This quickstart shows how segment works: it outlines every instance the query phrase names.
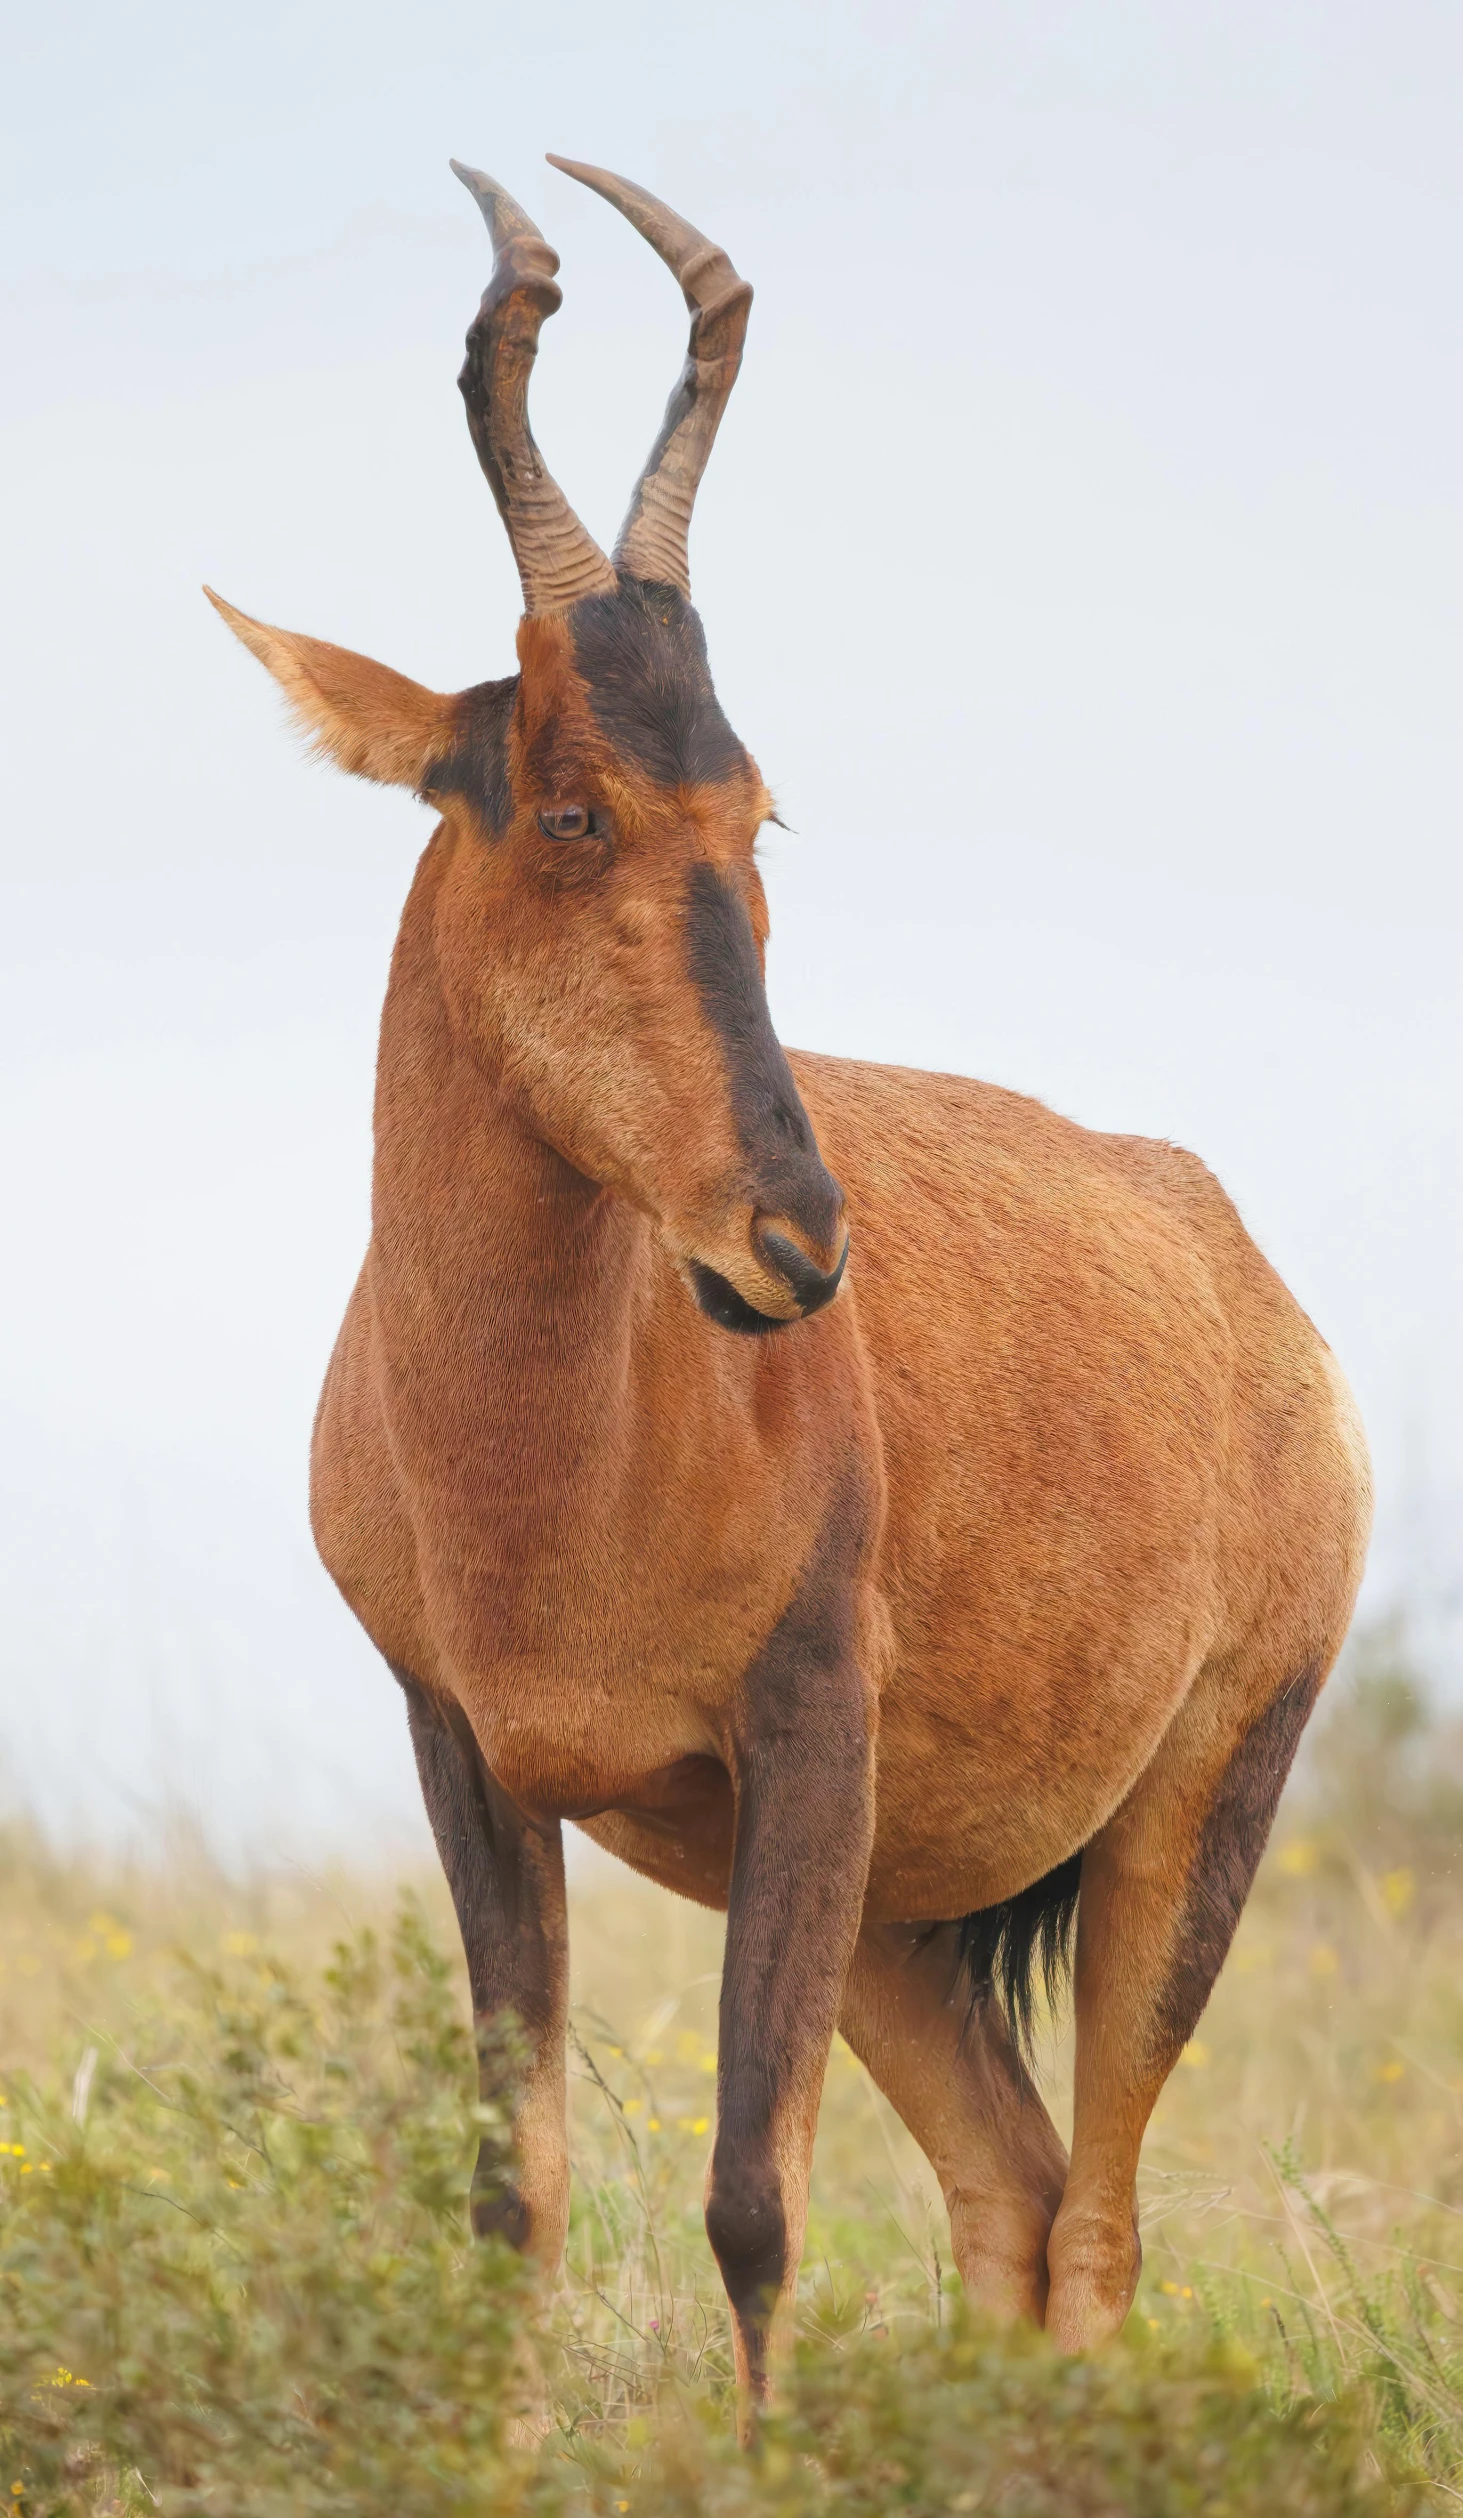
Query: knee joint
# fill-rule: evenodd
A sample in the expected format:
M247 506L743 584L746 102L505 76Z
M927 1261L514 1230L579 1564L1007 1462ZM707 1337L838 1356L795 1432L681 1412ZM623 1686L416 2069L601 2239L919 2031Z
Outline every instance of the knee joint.
M471 2227L479 2239L500 2238L520 2253L527 2248L532 2236L532 2218L527 2202L515 2182L502 2176L495 2167L485 2171L481 2162L473 2178L470 2201Z
M787 2238L786 2219L778 2181L772 2163L718 2155L714 2157L705 2213L706 2231L733 2306L743 2314L755 2313L772 2304L785 2279Z

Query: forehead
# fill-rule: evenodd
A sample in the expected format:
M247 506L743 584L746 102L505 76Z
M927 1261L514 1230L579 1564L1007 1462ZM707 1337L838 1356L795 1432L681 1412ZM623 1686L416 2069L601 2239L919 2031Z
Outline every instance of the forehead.
M711 681L702 626L694 609L675 589L625 579L613 593L581 600L568 615L573 661L597 725L615 754L662 786L714 783L738 777L750 767L746 752L722 712Z
M663 789L741 787L758 779L753 764L722 711L712 685L701 623L692 606L673 588L624 579L611 594L583 599L555 621L525 621L520 632L521 674L463 692L457 705L451 752L428 772L426 790L437 797L455 792L470 798L491 830L500 830L528 794L576 781L593 756L607 752L625 774Z

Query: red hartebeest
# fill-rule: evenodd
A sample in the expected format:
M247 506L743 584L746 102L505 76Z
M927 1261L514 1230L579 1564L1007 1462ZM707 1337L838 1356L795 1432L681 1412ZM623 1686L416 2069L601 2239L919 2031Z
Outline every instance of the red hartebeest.
M751 292L721 250L639 188L588 166L564 166L626 215L677 274L692 314L690 352L611 561L583 528L542 463L525 393L558 258L506 193L465 169L496 251L461 378L472 436L510 536L525 591L516 675L443 697L359 656L218 607L323 749L355 773L412 788L440 814L405 907L380 1033L372 1239L327 1376L313 1443L313 1521L324 1562L404 1688L425 1799L459 1913L477 2016L512 2009L527 2035L513 2188L478 2192L474 2220L554 2263L568 2209L562 1821L728 1919L707 2227L729 2291L743 2391L763 2391L770 2314L797 2274L819 2086L838 2025L939 2174L967 2291L1083 2347L1121 2324L1137 2279L1134 2177L1147 2117L1223 1963L1302 1726L1349 1623L1370 1515L1365 1443L1338 1368L1199 1160L1166 1144L1090 1133L1026 1099L965 1080L781 1051L763 993L766 909L753 851L771 799L714 697L686 567L689 512L740 358ZM1076 2089L1070 2163L1022 2060L1034 1968L1059 1968L1076 1908Z

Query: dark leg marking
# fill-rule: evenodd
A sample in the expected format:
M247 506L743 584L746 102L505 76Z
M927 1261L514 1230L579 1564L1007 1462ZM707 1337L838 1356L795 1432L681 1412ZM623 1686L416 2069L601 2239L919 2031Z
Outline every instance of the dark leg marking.
M835 1514L792 1603L745 1676L734 1781L737 1813L721 2003L717 2132L706 2212L708 2233L735 2313L753 2390L763 2385L769 2316L801 2242L807 2163L822 2077L862 1908L873 1822L869 1704L856 1653L854 1583L866 1525L861 1496Z
M1278 1801L1319 1689L1321 1672L1311 1667L1281 1691L1233 1751L1203 1825L1185 1893L1177 1946L1157 2007L1157 2035L1171 2053L1191 2038L1226 1956L1268 1837Z
M556 1924L555 1886L561 1863L558 1828L533 1827L487 1772L464 1714L443 1705L397 1665L390 1665L403 1690L424 1800L455 1908L467 1961L474 2017L480 2024L511 2008L533 2050L562 2031L563 1950ZM528 2208L515 2184L503 2182L489 2163L483 2143L473 2181L472 2224L478 2236L499 2235L521 2250L532 2236Z

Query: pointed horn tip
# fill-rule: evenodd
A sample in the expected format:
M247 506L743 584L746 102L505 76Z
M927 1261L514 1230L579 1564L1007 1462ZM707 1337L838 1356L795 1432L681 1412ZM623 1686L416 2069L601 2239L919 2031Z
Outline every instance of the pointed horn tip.
M547 153L547 162L586 186L618 210L678 277L696 255L705 251L720 257L733 278L737 278L728 256L685 217L660 198L632 180L596 166Z
M499 184L484 172L450 157L449 165L452 172L474 197L486 214L501 201L508 198Z
M528 239L543 243L542 233L507 189L486 173L449 158L449 167L477 201L497 253L508 241Z
M547 151L545 162L609 200L613 206L622 206L625 194L643 201L655 202L655 198L626 178L589 162L573 160Z

